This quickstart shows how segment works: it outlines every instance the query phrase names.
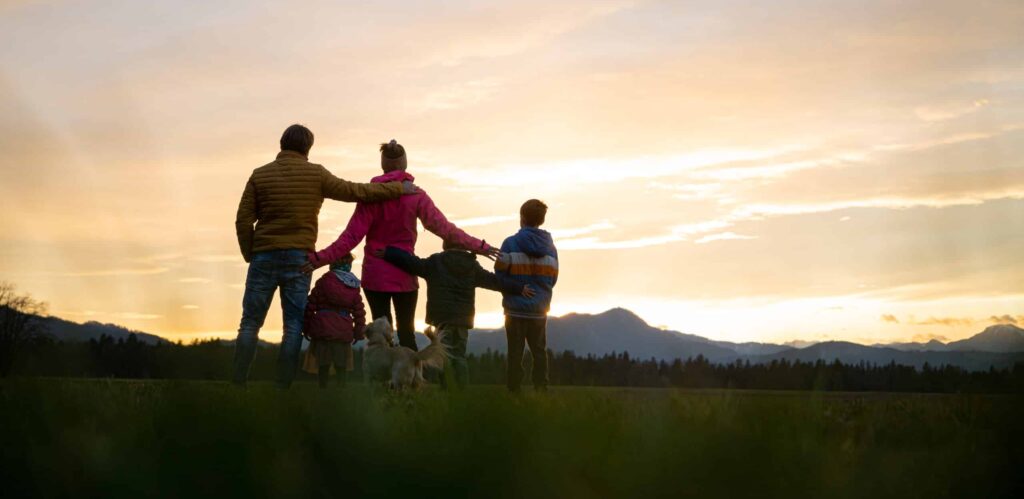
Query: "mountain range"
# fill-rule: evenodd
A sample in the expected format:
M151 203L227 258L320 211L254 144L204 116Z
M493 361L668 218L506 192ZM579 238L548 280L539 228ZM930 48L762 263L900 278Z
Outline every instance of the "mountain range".
M83 323L78 323L51 316L39 318L49 337L59 341L73 342L78 341L84 342L93 339L99 339L103 334L116 340L126 338L131 334L135 334L138 340L146 343L155 344L166 340L159 336L126 328L122 326L91 321Z
M974 370L1009 367L1024 360L1024 329L1008 324L994 325L967 339L946 343L933 340L926 343L903 343L864 345L841 341L827 341L798 348L792 345L750 342L740 343L713 340L700 336L652 327L634 313L622 308L615 308L599 314L570 314L548 320L548 348L556 352L572 351L577 355L603 355L613 352L628 352L631 357L645 359L653 358L666 361L702 356L712 362L727 363L739 360L761 363L784 360L791 361L838 361L849 364L887 364L891 362L918 367L927 363L934 366L952 365ZM149 343L166 341L161 337L111 324L92 322L82 324L47 316L44 320L50 335L60 341L87 341L105 334L116 339L135 334L139 340ZM504 329L475 329L470 334L469 352L479 354L488 350L503 352L507 350ZM417 334L418 340L425 343L426 337Z
M627 352L634 358L669 360L702 356L715 363L727 363L739 360L761 363L781 360L811 362L819 360L830 362L837 359L844 363L897 364L920 367L927 363L934 366L951 365L973 370L1010 367L1017 362L1024 362L1024 329L1009 324L995 325L968 339L952 342L904 343L889 345L864 345L841 341L831 341L812 344L799 348L789 345L766 343L738 343L712 340L704 337L652 327L628 310L618 308L599 314L572 314L548 320L548 347L555 352L570 350L579 355L603 355L610 352ZM505 351L506 345L503 329L473 330L469 347L470 353L481 353L487 350Z

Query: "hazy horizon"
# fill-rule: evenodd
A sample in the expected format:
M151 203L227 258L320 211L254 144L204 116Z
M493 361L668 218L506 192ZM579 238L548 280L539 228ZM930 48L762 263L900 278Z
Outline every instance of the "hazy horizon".
M644 319L628 309L618 307L601 312L591 313L572 312L562 315L549 315L549 320L573 319L578 317L595 318L600 317L620 311L624 311L635 316L648 326L654 329L672 333L690 335L694 334L674 330L670 327L651 324ZM835 339L825 339L817 341L797 339L782 341L740 341L735 343L739 344L756 343L787 346L800 349L819 344L837 341L842 342L850 342L849 340ZM938 342L944 345L952 343L959 340L942 340L935 338L929 338L924 341L891 341L868 343L853 341L851 342L866 346L877 346L898 347L913 344L923 345L934 342ZM1012 318L1014 322L1003 321L983 326L983 328L963 339L968 339L994 328L1015 328L1020 329L1018 318ZM132 333L141 333L153 335L169 341L181 341L185 343L196 340L219 339L215 337L200 337L189 340L178 337L168 337L152 333L148 331L129 328L125 334ZM80 325L97 324L101 327L124 327L115 323L106 323L94 320L77 321L49 314L43 314L52 319L69 320ZM504 326L500 325L494 327L476 327L470 330L484 333L502 330ZM274 335L261 336L260 340L273 344L279 344L281 338ZM77 336L62 330L55 334L55 338L62 341ZM697 335L713 342L727 342L731 341L720 338L710 337ZM420 324L416 334L423 334L422 328L425 324ZM114 339L121 337L121 334L113 334ZM218 338L224 340L233 340L233 338ZM428 341L420 337L419 341ZM479 350L479 344L473 347ZM995 350L985 350L990 352Z
M281 130L293 122L306 124L317 136L309 158L347 180L366 181L380 173L376 145L393 137L407 146L411 173L451 219L494 244L518 229L517 208L527 197L545 199L561 263L552 314L627 308L655 326L726 341L844 340L865 343L964 339L995 323L1024 323L1024 21L1022 2L785 2L760 5L743 2L449 2L437 7L403 2L283 5L246 2L75 2L14 1L0 5L0 146L0 197L5 215L0 222L0 278L50 304L51 314L73 320L111 322L170 338L235 337L246 268L237 249L233 223L239 196L251 170L274 159ZM356 205L325 201L318 249L336 238ZM478 326L500 326L500 296L480 291ZM276 299L260 338L280 341L280 314ZM424 255L440 250L437 237L424 232L416 251Z

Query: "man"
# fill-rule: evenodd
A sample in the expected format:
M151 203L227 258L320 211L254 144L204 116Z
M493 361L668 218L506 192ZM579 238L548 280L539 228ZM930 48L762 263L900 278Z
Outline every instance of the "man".
M418 190L411 182L398 182L369 184L353 183L337 178L322 166L307 161L314 137L310 130L300 125L292 125L285 130L280 141L281 150L274 161L253 171L244 189L236 216L236 232L242 256L249 265L234 359L233 382L239 385L246 384L250 364L255 354L259 331L263 324L275 291L279 288L284 321L283 334L278 361L278 385L283 388L290 386L297 368L302 339L303 316L312 277L299 270L307 259L307 253L315 250L319 210L325 198L348 202L373 202L393 199Z
M507 387L511 393L519 392L523 374L522 366L524 343L528 345L533 358L532 380L536 391L545 391L548 384L548 361L546 345L546 323L554 286L558 277L558 256L551 234L539 228L545 221L547 206L539 200L531 199L524 203L520 210L520 231L505 239L501 247L501 255L495 264L496 275L509 277L517 282L530 286L534 292L533 296L505 292L503 300L508 349Z

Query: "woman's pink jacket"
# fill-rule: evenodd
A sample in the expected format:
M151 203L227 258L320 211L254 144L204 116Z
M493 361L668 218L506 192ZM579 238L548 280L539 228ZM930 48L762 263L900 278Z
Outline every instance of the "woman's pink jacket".
M417 220L421 221L425 228L444 240L448 240L477 253L483 253L491 248L486 243L467 234L446 219L424 190L419 193L377 203L359 203L346 228L335 242L312 257L317 264L327 264L340 258L354 249L365 236L366 241L362 271L363 289L384 292L406 292L419 289L417 277L409 274L372 254L375 250L393 246L414 254L417 237ZM414 177L406 172L396 170L371 179L372 183L383 183L395 181L413 181Z

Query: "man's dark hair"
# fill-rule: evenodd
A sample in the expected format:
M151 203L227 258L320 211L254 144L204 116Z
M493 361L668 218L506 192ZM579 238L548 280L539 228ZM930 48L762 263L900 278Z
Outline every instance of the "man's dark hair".
M287 150L297 152L307 156L314 142L314 136L312 132L304 126L297 124L293 124L285 130L280 140L280 146L281 150Z
M546 214L548 206L540 200L535 199L530 199L521 206L520 212L521 220L526 226L533 227L540 227L545 221Z

